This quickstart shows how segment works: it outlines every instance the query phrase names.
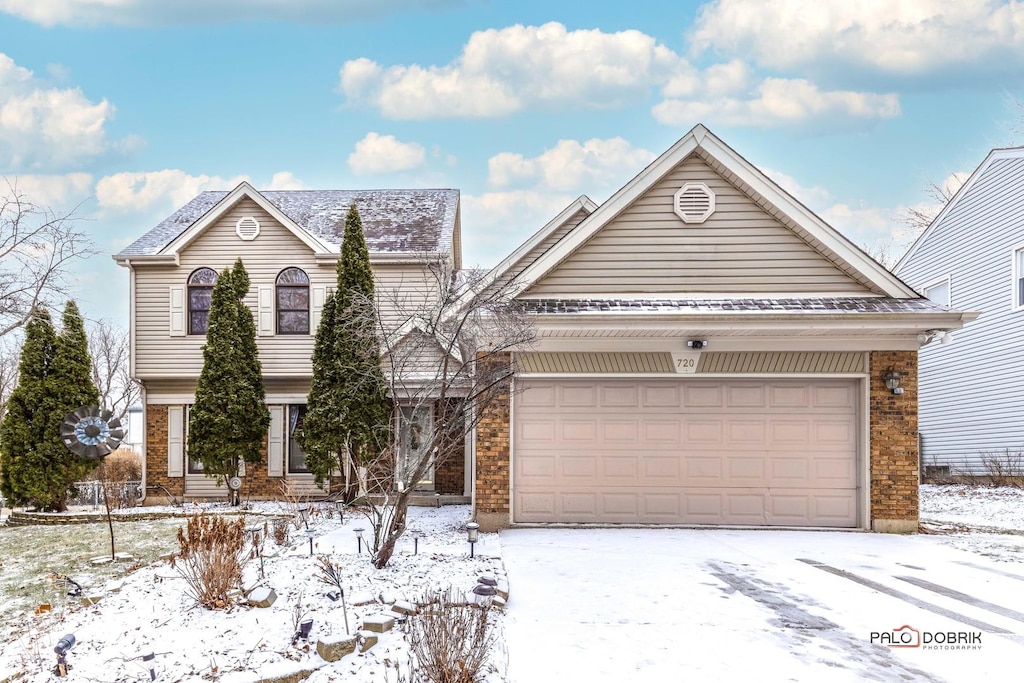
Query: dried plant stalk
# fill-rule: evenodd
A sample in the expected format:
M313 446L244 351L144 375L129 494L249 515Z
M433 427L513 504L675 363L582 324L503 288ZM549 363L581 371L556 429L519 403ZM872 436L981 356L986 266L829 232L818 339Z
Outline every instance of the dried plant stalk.
M229 606L228 591L241 586L242 570L248 555L244 538L244 520L240 518L230 522L218 516L211 516L201 513L188 518L187 527L179 527L177 536L180 550L173 559L173 564L186 581L189 593L206 609L220 609Z
M453 592L428 595L419 602L419 614L410 620L409 637L411 647L417 666L415 673L417 680L424 680L433 683L472 683L477 681L495 642L495 636L490 613L490 603L480 604L465 604Z

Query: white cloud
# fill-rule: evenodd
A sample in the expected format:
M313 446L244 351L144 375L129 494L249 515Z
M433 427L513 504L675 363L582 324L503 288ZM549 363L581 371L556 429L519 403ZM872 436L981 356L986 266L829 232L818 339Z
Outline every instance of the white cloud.
M0 11L46 26L111 24L124 25L202 24L244 19L249 21L264 20L327 23L349 23L417 9L430 10L462 5L465 0L176 0L169 2L165 0L0 0Z
M624 139L617 137L608 139L590 139L583 143L573 140L561 140L552 148L535 157L528 158L516 153L504 152L490 158L488 162L490 184L495 187L537 185L559 191L578 190L590 185L606 185L610 182L621 182L637 172L654 159L655 155L645 149L634 147Z
M816 211L827 206L832 199L831 195L828 190L820 186L807 187L802 185L792 176L770 168L762 167L761 171L783 189L809 208Z
M945 74L952 69L977 66L989 71L1000 64L1016 69L1024 52L1024 3L1017 0L973 0L969 1L927 0L896 2L892 0L863 0L836 2L817 0L716 0L702 7L691 35L694 52L709 50L751 59L759 65L776 69L814 68L836 63L875 71L902 75Z
M369 132L364 138L356 143L354 152L349 155L347 162L351 171L358 175L381 174L410 170L422 165L426 158L426 149L418 143L405 143L390 135L380 135L375 132Z
M72 209L92 195L92 176L87 173L70 173L62 175L24 175L14 176L9 180L15 191L34 205L59 211ZM10 194L8 187L0 185L4 195Z
M340 70L340 88L351 103L375 105L385 117L400 119L447 117L490 117L506 115L532 106L553 107L615 107L647 96L652 86L666 82L674 75L689 68L685 60L652 37L634 29L609 34L598 29L569 31L557 21L538 26L517 26L473 32L457 59L444 66L399 65L386 68L364 57L346 62Z
M268 184L262 189L271 190L303 190L308 189L306 185L289 171L282 171L274 174Z
M39 169L62 168L102 154L119 144L135 144L133 140L114 144L107 138L106 125L113 116L114 108L106 99L93 103L77 88L53 88L36 78L31 70L19 66L8 56L0 53L0 166L22 169Z
M194 176L176 168L150 172L123 172L101 178L96 185L96 197L101 208L114 211L173 210L188 202L203 190L230 190L244 180L248 180L248 176L238 176L229 179L205 175Z
M848 121L892 118L900 114L899 96L895 94L880 94L850 91L824 91L805 79L767 78L744 97L724 97L708 100L668 99L654 106L652 112L656 120L666 125L689 125L699 121L738 126L774 126L794 124L814 119L825 120L834 126Z

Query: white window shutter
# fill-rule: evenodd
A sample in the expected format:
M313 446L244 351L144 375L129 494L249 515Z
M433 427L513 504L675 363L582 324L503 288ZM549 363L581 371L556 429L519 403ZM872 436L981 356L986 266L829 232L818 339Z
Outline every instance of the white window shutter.
M168 454L167 471L169 477L184 477L184 411L183 406L169 406L167 419L168 445Z
M275 326L274 321L274 287L270 286L261 286L258 290L258 334L261 336L270 336L274 335Z
M284 475L284 405L270 405L269 409L271 417L268 438L268 477L280 477Z
M171 286L169 292L169 331L170 336L185 336L186 332L186 317L185 294L185 287L181 286Z
M319 328L322 309L325 302L327 289L324 287L312 287L311 317L311 334L315 335Z

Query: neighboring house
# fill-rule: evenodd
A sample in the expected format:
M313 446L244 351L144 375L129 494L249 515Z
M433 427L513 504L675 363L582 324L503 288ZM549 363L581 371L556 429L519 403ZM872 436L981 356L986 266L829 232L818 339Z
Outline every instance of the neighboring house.
M200 370L212 289L220 272L241 257L253 283L245 302L253 309L267 401L271 416L265 460L243 474L242 496L271 497L283 494L316 495L324 492L316 488L295 435L301 427L311 378L311 359L321 306L336 282L336 264L349 205L358 205L376 278L382 319L398 328L401 301L414 305L430 296L435 280L428 267L440 258L454 269L461 268L459 194L456 190L305 191L258 191L244 182L231 192L203 192L113 258L131 271L131 375L141 383L145 428L145 481L149 503L175 498L226 497L226 489L188 458L186 429ZM438 494L468 495L471 488L466 458L449 458L434 474L429 487ZM410 434L408 423L430 419L429 405L396 410L397 434Z
M918 335L958 329L974 316L926 300L822 221L703 127L699 125L599 207L582 196L490 272L484 282L511 284L537 329L537 345L513 352L516 371L503 400L488 406L450 480L473 496L474 514L484 529L534 523L723 524L870 528L883 531L915 531L918 517L917 384ZM314 331L318 304L333 276L342 207L354 200L363 216L378 283L400 291L415 291L425 251L443 254L459 265L458 197L453 191L312 193L340 200L304 202L302 192L258 192L244 184L231 193L205 193L115 258L132 269L133 373L145 386L147 483L191 496L210 491L208 478L188 472L182 428L201 362L202 334L190 334L186 322L202 313L203 296L190 293L189 279L243 257L254 284L249 301L259 322L259 342L272 414L268 462L247 474L248 485L272 496L274 481L302 481L303 473L289 471L288 417L301 408L309 383L310 333L282 334L283 317L302 312L275 308L274 281L289 268L300 268L310 279L309 329ZM427 233L415 250L403 245L402 236ZM426 211L419 202L445 204L449 209ZM421 207L432 219L414 217Z
M555 220L491 273L494 280L517 276L520 300L535 319L539 344L516 354L518 372L505 404L492 408L479 425L475 455L475 514L485 529L519 523L733 524L872 528L886 532L918 529L917 356L918 334L957 329L974 316L929 302L834 230L702 126L696 127L599 207L587 206L587 215L567 233Z
M956 334L953 343L941 344L936 338L920 351L920 422L922 461L925 475L987 475L986 460L994 459L996 464L1024 466L1024 383L1020 382L1024 364L1019 342L1024 336L1024 147L992 150L976 170L896 266L897 274L936 303L949 307L983 312L979 319Z

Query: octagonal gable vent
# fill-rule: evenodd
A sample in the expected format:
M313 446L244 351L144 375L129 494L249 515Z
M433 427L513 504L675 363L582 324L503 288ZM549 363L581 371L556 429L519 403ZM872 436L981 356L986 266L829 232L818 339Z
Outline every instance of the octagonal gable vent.
M251 241L257 238L260 232L260 225L256 218L250 216L246 216L239 219L236 225L236 233L241 240Z
M674 212L686 223L701 223L707 220L715 210L715 194L705 183L687 183L674 194Z

